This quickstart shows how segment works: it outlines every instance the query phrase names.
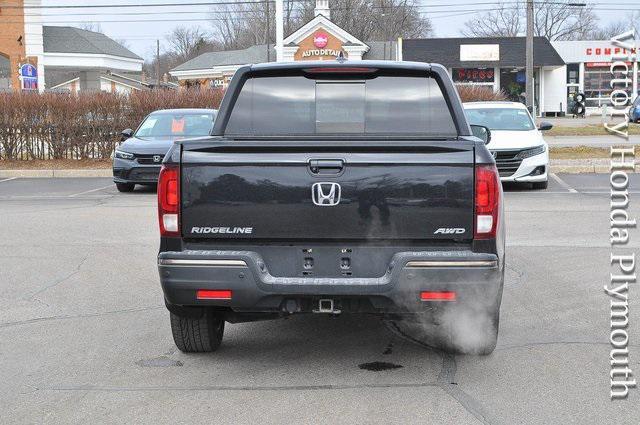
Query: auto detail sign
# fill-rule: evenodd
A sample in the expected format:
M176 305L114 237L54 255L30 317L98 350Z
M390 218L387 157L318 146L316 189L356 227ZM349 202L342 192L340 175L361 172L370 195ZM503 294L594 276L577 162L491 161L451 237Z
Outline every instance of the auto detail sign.
M296 60L307 59L305 60L320 59L332 59L338 57L342 49L342 42L334 36L322 29L320 29L304 40L300 44L300 49L296 55Z
M22 90L29 91L38 90L38 72L36 67L31 64L25 64L20 66L19 71L19 78L21 82L21 86Z

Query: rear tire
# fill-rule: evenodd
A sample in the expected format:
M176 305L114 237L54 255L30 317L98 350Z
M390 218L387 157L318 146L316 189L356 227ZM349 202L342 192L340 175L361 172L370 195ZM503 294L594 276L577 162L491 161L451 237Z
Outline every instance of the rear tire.
M548 187L548 181L543 181L545 182L536 182L532 183L532 188L535 190L546 190Z
M131 192L134 190L135 186L135 184L125 183L116 183L117 190L120 192Z
M220 316L207 309L200 318L181 317L170 312L170 319L172 332L174 341L179 350L186 353L211 352L216 351L221 344L224 332L224 319Z

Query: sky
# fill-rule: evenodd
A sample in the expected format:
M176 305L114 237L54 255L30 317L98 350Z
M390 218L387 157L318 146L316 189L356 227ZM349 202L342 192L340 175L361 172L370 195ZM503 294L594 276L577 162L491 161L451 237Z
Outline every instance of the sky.
M165 36L178 26L200 26L209 32L211 25L203 20L211 18L214 7L189 5L174 7L118 7L119 5L136 4L181 3L219 2L228 0L74 0L42 0L43 6L81 5L114 5L114 8L43 9L44 21L45 25L60 25L81 26L87 23L99 24L102 32L115 39L125 40L128 47L137 54L145 58L151 58L155 53L156 40L160 38L161 46L166 43ZM490 0L421 0L423 13L431 19L437 37L450 37L459 36L465 21L484 10L495 7L495 3ZM632 7L640 10L638 0L586 0L595 6L601 25L622 18Z

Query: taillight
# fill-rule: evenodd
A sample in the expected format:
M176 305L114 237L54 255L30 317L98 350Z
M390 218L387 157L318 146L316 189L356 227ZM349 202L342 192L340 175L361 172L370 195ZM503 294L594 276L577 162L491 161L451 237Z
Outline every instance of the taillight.
M196 290L196 298L199 300L232 300L232 290Z
M179 210L180 198L180 190L179 169L177 165L163 165L160 172L157 191L158 197L158 208L160 232L162 236L180 236L179 228L180 224Z
M456 301L456 291L422 291L420 294L420 299L423 301Z
M481 165L476 167L475 176L475 218L474 239L491 239L496 237L496 232L500 202L500 183L497 170L494 165Z

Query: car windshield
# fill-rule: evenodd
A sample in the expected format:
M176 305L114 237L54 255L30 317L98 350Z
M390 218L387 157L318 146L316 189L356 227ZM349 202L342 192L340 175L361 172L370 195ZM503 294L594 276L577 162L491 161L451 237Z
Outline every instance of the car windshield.
M535 128L534 124L526 110L513 108L465 108L466 115L470 124L486 126L491 130L522 131L529 131Z
M209 135L213 125L214 119L214 114L210 113L191 113L187 114L183 113L158 113L149 115L144 121L135 133L135 137L146 138L175 137L196 137Z

